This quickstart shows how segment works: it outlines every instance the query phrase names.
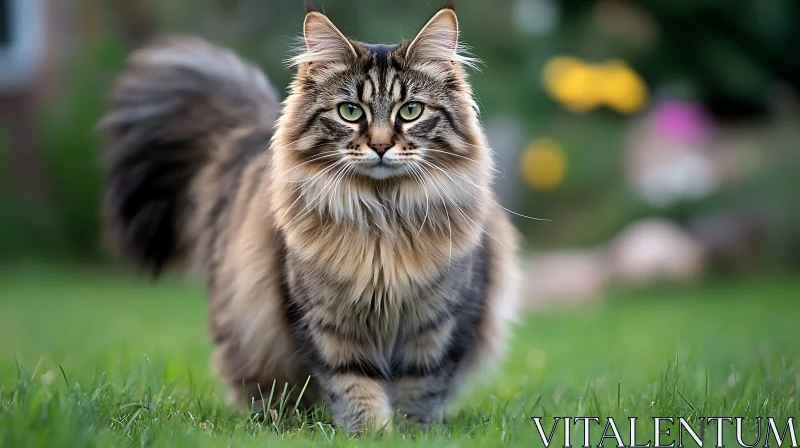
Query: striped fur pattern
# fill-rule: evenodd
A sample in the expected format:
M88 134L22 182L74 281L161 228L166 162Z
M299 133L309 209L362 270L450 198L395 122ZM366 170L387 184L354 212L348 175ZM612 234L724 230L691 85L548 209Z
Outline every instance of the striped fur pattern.
M291 61L297 72L281 109L262 73L225 51L197 39L172 39L135 53L111 94L111 109L102 124L110 135L105 213L116 248L141 266L158 271L166 263L186 260L203 271L209 288L210 329L216 345L214 367L230 385L232 401L258 401L275 380L300 388L311 376L304 403L324 401L338 424L356 433L369 427L391 429L393 416L425 426L438 418L465 374L499 353L513 309L516 235L507 217L496 203L491 188L492 160L464 68L474 61L459 54L457 17L451 8L441 9L413 40L396 45L369 45L346 38L323 14L310 10L304 23L305 49ZM407 120L400 112L410 101L418 104L419 115ZM362 111L356 120L342 114L341 105Z

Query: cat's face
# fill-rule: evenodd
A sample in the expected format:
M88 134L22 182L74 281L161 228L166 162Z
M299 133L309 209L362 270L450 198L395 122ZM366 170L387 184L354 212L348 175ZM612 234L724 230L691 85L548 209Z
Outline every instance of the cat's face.
M308 97L318 109L311 111L309 126L303 133L314 138L308 141L310 156L328 148L336 149L342 164L351 166L354 174L377 179L384 179L408 174L424 162L423 151L446 151L466 138L456 118L459 107L470 107L460 104L445 79L438 79L409 65L403 51L408 45L370 45L353 43L354 60L336 74L325 74L318 85L309 86ZM312 79L315 74L312 66L309 75Z
M281 124L289 130L286 140L292 143L288 150L294 154L297 164L305 164L303 171L316 169L321 177L335 173L341 178L355 177L380 181L401 178L415 178L429 171L462 169L471 163L486 163L485 144L478 122L475 104L461 65L472 61L457 54L457 21L452 9L443 9L427 24L415 39L396 45L371 45L350 40L343 36L324 15L314 12L308 13L304 26L306 50L294 59L298 70Z
M456 17L452 9L441 9L413 39L396 45L371 45L349 40L322 14L310 11L304 23L305 50L291 61L298 67L272 142L272 167L278 199L275 208L279 226L289 226L311 216L309 223L326 221L353 224L392 235L391 222L402 222L418 231L427 230L449 239L463 231L477 234L471 223L479 220L480 205L491 199L489 186L493 169L489 150L478 119L477 108L463 69L473 61L458 54L458 33ZM453 214L468 216L470 221L460 227L450 222Z

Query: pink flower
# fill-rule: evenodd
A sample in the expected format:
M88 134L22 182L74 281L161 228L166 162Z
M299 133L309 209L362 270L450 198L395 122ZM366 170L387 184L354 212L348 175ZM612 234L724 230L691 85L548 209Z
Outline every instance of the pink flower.
M667 100L656 105L652 111L652 119L657 131L669 140L687 144L696 143L705 139L713 130L714 124L713 119L702 106L695 103L679 100Z

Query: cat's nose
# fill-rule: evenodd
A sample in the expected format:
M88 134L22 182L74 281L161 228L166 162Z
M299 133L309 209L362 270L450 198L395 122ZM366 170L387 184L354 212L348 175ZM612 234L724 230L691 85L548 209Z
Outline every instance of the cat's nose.
M371 148L382 158L385 152L393 146L392 142L379 143L371 142L369 144L370 148Z

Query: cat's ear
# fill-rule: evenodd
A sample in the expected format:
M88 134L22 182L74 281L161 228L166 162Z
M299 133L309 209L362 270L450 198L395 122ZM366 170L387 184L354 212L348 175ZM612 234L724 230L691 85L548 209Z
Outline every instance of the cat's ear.
M326 63L346 61L357 56L356 51L348 40L326 16L316 11L310 11L305 18L303 29L306 51L294 59L294 63Z
M434 16L422 29L414 39L407 49L406 56L409 60L420 62L440 62L451 65L460 59L457 53L458 45L458 22L455 12L450 7L446 7L437 12Z

